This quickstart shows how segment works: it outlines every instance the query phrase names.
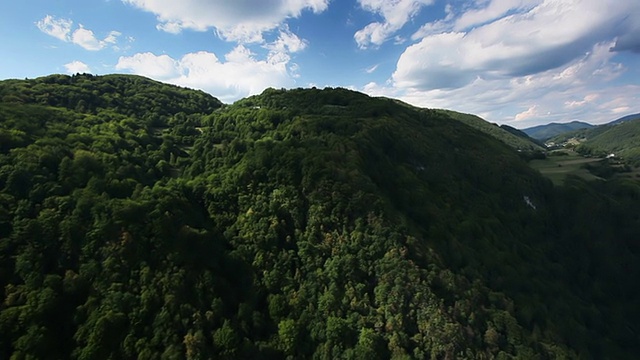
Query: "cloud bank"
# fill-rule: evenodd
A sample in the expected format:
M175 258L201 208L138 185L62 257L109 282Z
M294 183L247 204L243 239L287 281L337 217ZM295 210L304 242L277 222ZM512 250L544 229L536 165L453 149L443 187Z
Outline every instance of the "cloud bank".
M268 87L289 87L294 86L297 66L290 62L288 55L274 50L267 59L261 60L245 46L239 45L220 59L215 53L203 51L186 54L177 60L166 55L157 55L150 53L140 53L127 57L120 57L116 66L116 70L122 70L182 86L200 89L210 93L227 103L232 102L240 98L259 93Z

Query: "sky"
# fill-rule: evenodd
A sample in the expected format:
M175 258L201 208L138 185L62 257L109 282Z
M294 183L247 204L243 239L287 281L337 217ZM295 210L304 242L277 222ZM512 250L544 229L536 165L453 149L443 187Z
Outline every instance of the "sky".
M261 92L266 88L343 87L373 95L397 98L419 107L442 108L476 114L489 121L521 128L552 122L584 121L599 125L632 113L640 113L640 0L232 0L3 0L0 9L0 79L37 77L54 73L135 74L182 86L204 90L226 103Z

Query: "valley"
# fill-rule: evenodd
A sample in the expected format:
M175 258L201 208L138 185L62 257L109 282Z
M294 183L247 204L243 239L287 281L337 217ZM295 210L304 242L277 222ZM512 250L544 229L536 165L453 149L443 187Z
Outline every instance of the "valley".
M593 174L583 165L600 162L605 158L586 158L579 154L572 151L567 151L559 150L561 154L548 153L545 159L535 159L530 161L531 167L539 171L543 175L549 178L556 185L562 185L567 176L577 176L586 180L603 180Z

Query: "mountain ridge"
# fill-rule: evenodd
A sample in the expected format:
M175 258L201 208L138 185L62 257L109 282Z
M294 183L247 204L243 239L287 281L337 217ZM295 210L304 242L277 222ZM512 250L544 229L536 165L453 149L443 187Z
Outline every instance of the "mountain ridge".
M621 123L626 121L630 121L640 119L640 113L635 113L637 114L633 114L627 115L612 121L604 125L611 125Z

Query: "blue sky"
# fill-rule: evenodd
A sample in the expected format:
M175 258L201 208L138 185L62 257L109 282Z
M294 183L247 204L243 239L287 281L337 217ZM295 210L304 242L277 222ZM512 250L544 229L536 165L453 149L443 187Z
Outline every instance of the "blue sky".
M0 78L30 78L55 73L89 72L94 74L125 73L139 74L158 80L207 91L227 103L272 87L280 88L341 86L378 96L395 97L420 107L445 108L476 114L490 121L522 128L542 123L578 120L594 123L603 123L640 110L640 1L633 0L188 0L7 0L0 4L0 35L3 55L0 59Z

